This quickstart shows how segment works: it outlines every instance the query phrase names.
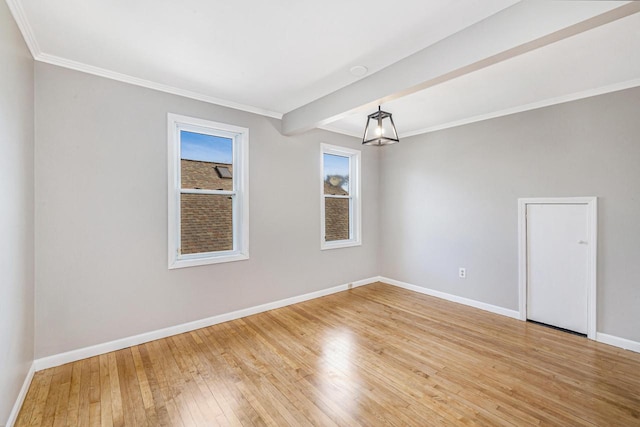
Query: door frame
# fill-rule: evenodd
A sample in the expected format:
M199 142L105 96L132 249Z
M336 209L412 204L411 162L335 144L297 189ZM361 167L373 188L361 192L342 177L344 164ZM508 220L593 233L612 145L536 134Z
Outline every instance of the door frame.
M527 205L532 204L582 204L587 206L589 217L589 225L588 246L589 254L588 258L589 264L587 275L587 338L596 340L596 323L597 307L596 303L597 293L596 289L597 279L597 197L559 197L555 198L518 198L518 245L519 295L519 314L520 320L527 321L527 315L527 224L526 217Z

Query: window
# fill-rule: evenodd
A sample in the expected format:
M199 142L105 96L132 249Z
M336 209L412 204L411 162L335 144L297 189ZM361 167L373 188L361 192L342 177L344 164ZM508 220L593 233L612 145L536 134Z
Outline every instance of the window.
M328 249L361 245L360 208L360 151L345 148L326 144L321 144L321 249Z
M235 126L172 114L168 114L168 154L169 184L168 193L169 220L168 227L168 262L169 269L248 259L248 140L249 134L248 129Z

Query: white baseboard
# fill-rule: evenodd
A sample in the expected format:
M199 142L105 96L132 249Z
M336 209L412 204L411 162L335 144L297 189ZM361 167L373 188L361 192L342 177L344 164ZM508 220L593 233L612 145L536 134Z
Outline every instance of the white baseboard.
M379 277L373 277L305 294L284 299L215 316L162 329L91 346L41 358L34 361L35 371L39 371L53 367L133 346L206 327L259 313L275 309L347 290L351 287L358 287L379 281Z
M14 405L9 415L6 425L6 427L13 427L17 419L20 410L23 404L35 373L35 363L32 363L26 376L21 389Z
M603 333L598 332L596 335L596 341L606 344L621 348L632 351L640 353L640 342L634 341Z
M509 309L419 286L380 276L369 278L281 300L174 326L71 351L38 359L34 361L30 371L11 416L16 417L26 394L34 372L133 346L159 339L252 315L347 290L351 287L357 287L373 283L378 281L409 290L469 306L516 319L521 319L518 311ZM640 343L610 335L597 332L596 341L633 351L640 352Z
M426 288L384 277L378 277L377 280L386 283L402 288L454 302L459 303L520 320L522 320L519 311L512 310L466 298ZM640 353L640 342L634 341L603 333L596 332L596 341L624 349Z
M518 311L505 308L474 300L419 286L380 276L379 281L393 285L402 288L453 302L462 304L487 311L516 319L520 319L520 314Z

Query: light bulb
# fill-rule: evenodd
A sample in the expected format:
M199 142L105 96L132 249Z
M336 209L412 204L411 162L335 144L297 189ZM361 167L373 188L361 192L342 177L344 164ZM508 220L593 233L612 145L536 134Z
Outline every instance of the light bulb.
M382 135L383 131L383 130L381 126L377 126L375 132L377 136L378 136Z

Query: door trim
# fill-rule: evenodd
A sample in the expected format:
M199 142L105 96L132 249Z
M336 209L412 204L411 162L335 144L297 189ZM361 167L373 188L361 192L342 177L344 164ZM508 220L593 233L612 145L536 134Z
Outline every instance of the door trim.
M519 282L519 314L520 320L526 321L527 315L527 225L526 217L527 205L532 204L583 204L587 206L589 215L589 258L589 269L587 275L587 335L589 339L596 340L596 323L597 307L596 303L597 265L597 197L562 197L558 198L518 198L518 260Z

